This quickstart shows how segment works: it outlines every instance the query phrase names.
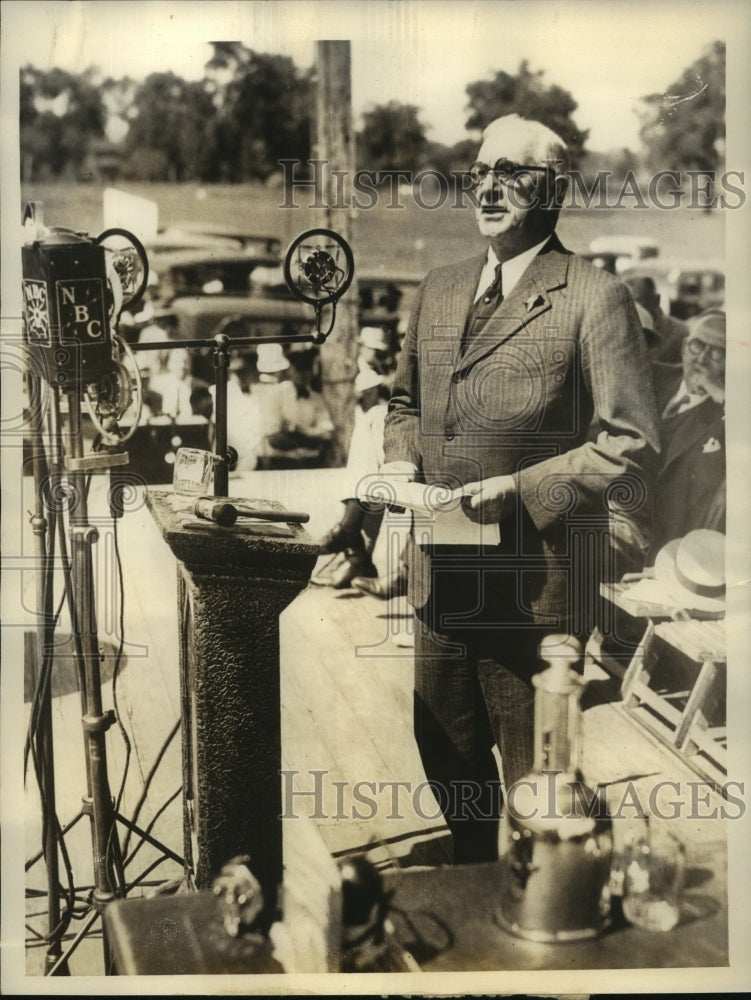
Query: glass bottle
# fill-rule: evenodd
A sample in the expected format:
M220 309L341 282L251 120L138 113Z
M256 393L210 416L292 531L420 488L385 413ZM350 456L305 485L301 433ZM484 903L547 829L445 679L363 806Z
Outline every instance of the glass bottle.
M624 917L632 924L650 931L665 932L672 930L681 920L681 904L685 867L685 847L664 822L652 822L647 817L636 836L632 836L626 845L623 869L623 886L622 907Z

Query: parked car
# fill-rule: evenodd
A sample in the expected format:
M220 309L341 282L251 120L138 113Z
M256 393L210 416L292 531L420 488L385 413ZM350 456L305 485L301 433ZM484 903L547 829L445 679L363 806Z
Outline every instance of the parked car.
M617 274L617 262L623 255L614 252L604 253L597 253L589 251L578 255L589 261L594 265L603 269L613 274Z
M282 247L281 240L276 236L238 231L218 227L212 224L203 224L192 222L186 222L166 227L158 231L155 237L146 243L148 255L191 248L202 250L216 249L239 250L250 255L258 253L280 257Z
M646 261L628 268L620 275L645 275L653 278L659 295L663 311L677 318L685 320L709 308L723 307L725 300L725 273L724 262L719 259L694 260L662 258L658 261Z
M724 265L720 262L713 264L706 262L684 262L671 271L668 277L668 285L672 289L671 306L671 313L681 319L686 319L709 308L725 306L725 278Z
M169 311L174 317L178 335L181 339L204 340L223 332L232 337L256 337L260 339L274 339L287 334L294 335L312 333L314 326L314 312L311 306L292 298L221 293L215 294L178 296L169 304Z
M630 267L642 261L650 260L660 256L660 245L650 238L633 235L604 235L591 240L589 248L590 253L597 256L614 255L615 273L620 273Z
M269 287L284 285L279 257L272 254L258 254L251 256L237 250L227 249L190 249L182 248L156 254L149 260L150 272L157 278L158 296L162 305L169 305L177 297L188 295L213 295L225 293L250 295L255 292L266 293Z
M174 315L181 338L202 339L214 336L223 324L232 321L231 334L239 336L273 337L278 334L308 332L313 329L314 315L312 308L294 297L284 282L280 262L272 255L257 255L251 258L224 251L208 254L190 250L161 255L157 261L160 303ZM366 270L355 272L358 292L358 325L383 327L393 338L395 350L405 329L422 275Z
M233 336L271 338L279 335L311 332L314 318L313 309L293 296L284 282L279 254L266 250L249 254L237 249L182 249L156 254L151 262L156 281L156 305L158 314L169 314L178 337L191 340L211 338L221 331Z
M308 334L313 331L315 317L312 308L295 297L284 282L280 239L272 236L235 232L210 225L182 224L161 231L148 249L154 305L163 320L168 312L176 336L186 339L208 339L225 330L231 336L271 339L289 334ZM383 327L392 338L394 350L398 350L422 275L358 267L355 273L358 291L358 325Z

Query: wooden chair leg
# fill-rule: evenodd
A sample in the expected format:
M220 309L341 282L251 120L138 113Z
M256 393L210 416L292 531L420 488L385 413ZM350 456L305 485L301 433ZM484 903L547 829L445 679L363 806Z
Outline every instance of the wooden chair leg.
M709 709L709 701L716 686L716 682L719 670L718 664L711 660L706 660L702 665L698 676L687 701L675 738L676 746L685 750L690 737L691 731L695 726L706 729L707 723L707 713Z
M637 688L639 684L645 683L643 679L645 673L648 679L651 674L651 661L653 653L653 643L655 632L654 623L650 618L641 641L636 649L624 675L621 690L623 700L627 707L631 707L638 701Z

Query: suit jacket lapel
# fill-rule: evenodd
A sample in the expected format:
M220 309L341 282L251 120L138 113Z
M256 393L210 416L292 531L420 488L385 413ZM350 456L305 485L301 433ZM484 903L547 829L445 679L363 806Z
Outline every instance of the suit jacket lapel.
M440 312L431 319L430 330L431 337L439 337L444 344L449 340L452 344L452 349L455 365L459 365L463 333L469 311L472 305L477 287L487 256L483 254L463 261L445 277L441 287L440 302Z
M487 256L483 254L469 259L461 263L457 269L451 273L443 289L444 294L441 306L442 320L445 316L445 326L455 332L458 346L462 337L468 313L472 305L477 287Z
M666 423L665 444L665 454L660 475L667 466L703 439L707 440L712 434L712 429L716 427L721 419L722 408L710 398L688 410L669 419Z
M564 249L554 233L548 243L530 264L508 296L504 298L479 335L472 337L460 362L461 368L472 364L495 349L551 307L550 292L566 285L570 255ZM478 271L475 287L480 275ZM470 301L474 292L470 291Z

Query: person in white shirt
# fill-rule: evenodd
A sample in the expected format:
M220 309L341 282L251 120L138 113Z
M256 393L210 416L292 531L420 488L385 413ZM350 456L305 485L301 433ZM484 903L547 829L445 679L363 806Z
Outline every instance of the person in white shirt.
M296 392L288 377L289 363L281 345L276 343L259 343L256 353L256 370L259 378L251 385L250 392L241 399L235 395L237 417L228 419L228 438L239 453L237 471L245 471L264 467L264 459L273 451L267 439L283 429L285 408L289 406Z
M315 346L291 345L287 355L289 366L289 388L281 397L281 427L266 438L264 464L268 468L315 468L324 466L328 446L334 435L335 427L322 394L316 386L316 365L318 350Z
M194 402L197 392L208 392L208 383L192 376L192 358L185 348L174 348L169 353L165 370L151 379L151 389L162 397L161 413L177 423L191 422L196 413Z

